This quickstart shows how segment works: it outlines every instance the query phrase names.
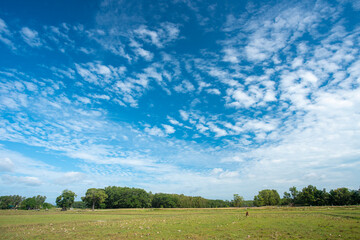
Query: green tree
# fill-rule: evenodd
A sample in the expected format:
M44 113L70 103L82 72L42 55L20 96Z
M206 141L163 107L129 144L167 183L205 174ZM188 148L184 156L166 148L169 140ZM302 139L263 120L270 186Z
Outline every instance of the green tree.
M316 193L317 203L318 206L322 206L329 205L330 203L330 194L326 191L325 187L323 190L320 190Z
M298 199L299 192L295 186L294 186L290 188L289 189L291 195L292 203L293 204L295 205L297 203Z
M12 208L16 208L20 206L21 202L26 198L18 195L13 195L12 194L11 199Z
M243 197L238 195L239 194L234 194L233 197L232 205L235 207L241 207L244 201L244 198Z
M87 208L87 204L85 202L81 201L75 201L72 206L74 208L84 209Z
M9 209L11 204L11 196L1 196L0 199L0 208L3 209Z
M211 200L207 199L207 207L209 208L213 208L228 207L233 204L228 201L220 200Z
M105 192L108 196L109 197L105 200L105 204L106 208L143 208L150 207L151 205L151 197L149 193L142 189L134 188L122 187L110 186L105 188Z
M175 208L179 207L179 203L180 199L176 194L156 193L153 198L152 203L152 207L157 208ZM190 205L192 204L191 202Z
M36 208L38 209L42 208L44 203L46 199L46 196L42 196L38 195L35 197L34 196L36 204Z
M57 206L62 208L62 211L66 211L67 209L71 207L74 202L76 195L75 193L69 190L64 190L61 195L56 198L56 202Z
M290 193L286 192L284 192L284 195L282 201L281 199L281 204L284 205L292 205L291 200L292 200L291 197Z
M351 193L351 204L354 205L360 204L360 189L358 190L352 190Z
M21 208L26 210L37 209L37 203L35 197L30 197L32 198L26 198L23 202L22 200L21 207Z
M108 196L103 189L102 189L91 188L87 190L85 197L82 197L82 201L83 201L88 204L86 205L91 205L92 207L93 212L95 208L95 204L101 205L99 204L101 204L105 201Z
M0 199L0 209L5 209L18 208L23 200L26 198L18 195L11 195L9 196L1 196Z
M43 208L46 209L51 209L55 207L55 206L49 203L45 202L43 205Z
M297 189L293 186L294 187L289 188L290 193L286 192L284 192L284 196L282 200L282 204L285 205L295 205L298 201L298 197L299 193Z
M339 189L331 190L330 191L330 204L335 205L348 205L352 204L352 195L351 190L350 192L348 188L337 188Z
M328 194L325 189L321 190L319 190L314 186L310 185L308 186L303 188L301 192L298 195L298 202L303 205L308 205L317 206L326 205L328 202Z
M275 190L266 189L261 191L260 191L258 195L254 197L254 205L257 206L264 206L279 205L280 203L280 197L277 191Z

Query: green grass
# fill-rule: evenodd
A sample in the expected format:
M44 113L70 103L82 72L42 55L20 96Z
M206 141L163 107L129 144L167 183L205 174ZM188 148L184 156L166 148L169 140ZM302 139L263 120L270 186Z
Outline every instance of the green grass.
M234 208L226 209L131 209L109 210L98 210L93 212L88 210L77 210L62 212L58 210L42 211L0 210L0 239L360 239L360 206L351 207L304 207L290 208L286 207L276 208L252 208L247 210ZM246 210L250 213L250 217L245 217Z

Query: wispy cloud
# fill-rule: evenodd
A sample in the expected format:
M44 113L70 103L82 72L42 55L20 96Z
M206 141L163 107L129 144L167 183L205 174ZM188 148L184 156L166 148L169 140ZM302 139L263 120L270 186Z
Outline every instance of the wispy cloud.
M42 182L36 177L31 177L27 176L21 177L15 176L3 175L2 177L2 181L3 181L7 184L23 184L27 186L38 186L42 184Z
M165 124L162 124L163 128L164 127L166 134L171 134L175 132L175 128L173 126Z
M23 27L20 32L21 35L23 39L29 46L34 47L40 47L42 44L41 40L37 31L35 30L33 30L27 27Z
M162 23L159 28L154 30L150 30L145 26L143 25L139 27L140 28L134 30L135 35L137 35L142 41L150 43L154 45L159 48L163 48L165 44L169 43L177 39L179 36L180 31L177 25L172 23Z
M133 2L105 0L101 2L94 21L78 23L71 22L54 25L32 21L30 29L20 18L17 22L0 19L0 42L17 51L4 48L2 53L10 60L0 70L0 139L3 145L0 162L1 179L7 192L12 191L6 184L12 182L17 186L32 186L38 189L45 189L48 182L55 191L61 191L60 179L67 178L65 186L72 186L81 193L89 186L124 185L143 187L149 190L229 198L240 189L248 197L265 187L287 190L289 183L300 186L311 183L326 187L353 186L358 180L359 160L359 82L360 76L359 45L360 28L354 18L358 9L356 2L300 1L293 2L233 4L231 12L221 2L209 6L200 2L178 1L163 4L141 1L135 6ZM18 153L6 149L15 149L11 144L25 146L33 155L19 147ZM24 56L22 48L28 50L32 49ZM182 9L170 13L167 9ZM217 190L209 193L209 188Z
M15 47L12 41L10 40L11 36L10 30L9 30L7 25L4 20L0 18L0 41L10 47L10 48L15 49Z

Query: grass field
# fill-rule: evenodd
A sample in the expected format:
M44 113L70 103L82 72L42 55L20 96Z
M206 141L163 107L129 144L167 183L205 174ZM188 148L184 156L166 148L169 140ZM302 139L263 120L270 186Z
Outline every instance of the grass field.
M351 207L307 207L291 208L287 207L275 208L252 208L247 210L234 208L226 209L131 209L109 210L97 210L93 212L88 210L75 210L64 212L58 210L40 211L0 210L0 239L360 239L360 206ZM245 217L245 211L249 211L250 217Z

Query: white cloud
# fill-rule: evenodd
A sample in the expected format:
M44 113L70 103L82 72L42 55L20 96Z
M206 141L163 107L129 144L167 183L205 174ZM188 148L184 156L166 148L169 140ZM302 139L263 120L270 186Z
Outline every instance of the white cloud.
M306 82L310 83L314 85L318 82L318 78L311 72L307 71L300 71L299 74L300 77Z
M245 129L262 130L268 132L274 130L276 128L276 124L274 123L266 123L266 122L254 119L255 120L250 120L246 121L246 122L243 127Z
M9 33L9 31L7 26L4 20L2 19L0 19L0 33L10 34Z
M7 25L4 20L0 18L0 42L2 42L8 46L13 49L15 49L15 47L11 40L10 41L11 34L7 26Z
M10 158L1 158L0 161L0 172L9 172L13 171L13 170L15 166L13 162Z
M213 174L218 174L224 171L223 170L222 168L215 168L210 172Z
M8 184L17 184L29 186L39 186L43 183L42 182L39 178L35 177L27 176L17 176L3 175L2 178L2 180Z
M140 36L143 40L147 40L148 37L150 41L150 42L158 47L162 47L162 46L159 39L158 33L155 31L148 30L146 26L142 26L140 27L134 31L136 34Z
M227 136L228 134L226 130L220 128L214 124L210 122L211 123L208 123L209 130L215 133L215 137L220 137Z
M153 59L154 55L154 54L149 51L146 50L142 48L136 48L135 50L136 54L140 55L142 57L147 61L151 61Z
M0 98L0 107L3 108L17 109L19 108L19 104L13 99L8 97L3 97L5 96L1 97Z
M60 177L54 180L55 183L59 185L75 183L78 183L82 181L86 178L86 175L83 173L79 172L75 172L71 171L73 172L66 172L62 174L61 175Z
M171 124L179 126L183 126L183 124L178 121L177 120L172 118L168 116L167 117L168 119Z
M239 108L248 108L255 104L256 103L256 99L252 96L249 96L247 93L240 89L233 89L231 88L227 90L227 95L229 96L227 99L229 107L230 106L236 107Z
M200 131L202 133L206 132L206 131L210 129L202 124L197 124L196 127L196 129Z
M85 186L95 184L98 179L105 183L120 182L132 186L139 185L155 191L169 191L219 197L233 196L236 185L250 197L254 188L272 187L282 191L289 187L288 183L302 185L310 183L326 187L333 187L340 183L351 187L358 181L359 157L359 94L360 72L358 27L350 28L343 26L344 22L326 2L300 3L255 7L247 13L247 17L239 16L228 17L223 41L218 41L222 50L215 52L205 49L201 50L201 55L170 55L165 47L171 42L180 38L179 26L169 24L154 26L145 26L120 32L116 23L112 30L85 30L78 26L68 27L102 43L105 49L128 58L132 62L128 72L126 67L107 65L99 61L75 64L75 71L65 66L50 69L56 81L0 69L0 109L6 113L0 120L0 140L46 148L75 159L71 164L80 165L84 172L66 172L43 165L39 166L13 155L6 155L0 166L15 181L23 185L40 181L50 183L53 189L61 178L67 178L69 184ZM115 123L106 113L107 104L118 103L113 110L123 115L122 106L140 107L136 111L142 111L140 99L146 91L156 90L159 85L170 98L173 90L193 96L203 90L210 94L220 95L226 93L223 97L213 97L203 94L182 102L177 116L191 126L185 126L174 118L150 115L139 122L146 128L142 131L130 124ZM161 58L157 63L143 65L136 62L139 57L154 61L156 52L147 52L162 47ZM4 21L0 22L0 41L14 38ZM184 126L175 128L178 134L191 143L175 137L161 138L175 132L174 126ZM39 38L39 33L29 29L28 40ZM49 28L60 40L61 29ZM194 78L184 78L182 70ZM78 95L66 92L71 87ZM305 32L308 41L304 42L302 37ZM211 193L207 192L208 188L217 189ZM205 165L208 169L196 171ZM310 38L316 39L316 47ZM184 169L176 166L192 166ZM237 108L227 108L222 112L224 106ZM244 66L243 62L253 62ZM194 188L193 182L199 183ZM321 29L318 33L318 23Z
M86 104L90 104L91 102L92 101L88 98L87 97L75 96L76 99L78 99L78 101L83 103Z
M179 110L180 115L183 120L186 121L189 119L189 115L186 111L182 110Z
M357 1L350 1L352 5L353 8L358 11L360 10L360 3Z
M221 159L220 162L225 162L223 163L230 162L237 162L241 163L244 162L243 158L239 156L229 156L231 157L226 157Z
M218 90L219 89L213 88L211 89L206 89L206 92L210 94L219 95L222 93Z
M23 27L20 32L23 39L26 43L32 47L40 47L42 44L41 40L38 35L39 35L37 31L35 30L31 30L31 29L27 27Z
M257 12L263 14L259 15L253 14L254 17L245 18L241 16L237 19L232 15L228 16L228 19L224 29L227 32L231 32L234 37L224 41L223 52L231 52L226 55L229 61L235 63L237 62L239 55L233 53L232 49L237 49L238 52L244 52L245 56L239 56L253 62L266 61L271 61L277 52L281 52L285 50L287 46L302 36L306 31L312 35L316 35L314 29L322 18L329 18L332 14L324 15L323 13L324 9L335 15L335 9L328 6L326 2L320 3L311 3L308 5L300 3L282 8L276 5L273 6L265 5L259 7Z
M53 72L53 74L61 78L65 78L74 79L75 77L75 72L74 70L70 68L66 68L64 69L58 68L53 66L49 69Z
M110 65L106 66L104 65L100 62L90 62L86 64L75 64L78 73L84 80L97 85L104 85L110 83L110 81L116 78L120 78L124 73L126 71L126 67L122 66L116 67Z
M163 128L164 127L166 134L171 134L175 132L175 131L174 127L170 125L162 124Z
M84 78L85 80L93 83L97 83L97 79L96 75L92 74L88 69L84 68L77 64L75 64L78 74Z
M134 32L140 39L144 41L152 44L159 48L163 48L166 44L171 42L175 40L179 37L180 30L179 30L178 26L172 23L162 23L159 28L153 30L149 30L147 26L141 25L138 29L134 30Z
M221 168L214 168L210 173L210 174L215 176L221 179L226 178L235 178L239 176L239 172L235 171L232 171L224 170Z
M174 90L177 92L185 93L194 91L195 89L194 85L189 81L188 80L184 80L183 82L182 80L182 83L174 87Z
M302 65L304 60L300 57L297 57L293 60L292 65L293 70L294 69Z
M244 131L245 129L239 125L241 125L242 124L238 122L234 125L228 122L225 122L223 125L227 128L231 130L232 130L232 134L235 134L236 135Z
M252 61L262 61L268 58L269 56L266 51L268 49L265 49L259 39L258 41L253 42L252 45L247 46L245 47L245 51L247 55L247 58ZM270 49L274 47L272 46L267 47Z
M93 94L95 95L92 95L90 96L96 99L109 100L110 100L110 97L108 95L102 94Z
M224 84L225 84L231 87L239 87L242 85L236 79L244 77L242 75L236 74L230 74L226 69L222 69L214 66L208 67L208 63L206 61L201 65L197 66L197 67L206 71L209 75L218 79Z
M201 77L198 77L199 80L198 81L199 89L198 87L198 92L201 92L203 89L211 86L211 84L203 81L199 79L201 79Z
M147 127L145 128L145 132L146 132L151 135L156 136L162 137L165 136L164 131L159 128L155 126L151 128Z
M239 54L235 49L231 48L228 48L223 50L225 54L224 58L223 56L223 61L233 63L238 63L239 61L238 56L239 58Z

